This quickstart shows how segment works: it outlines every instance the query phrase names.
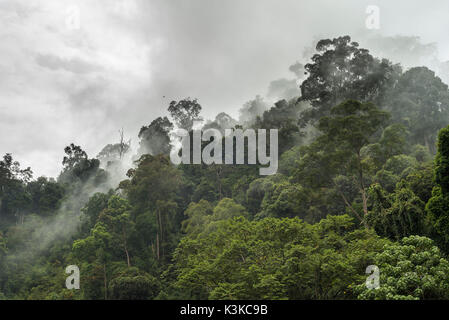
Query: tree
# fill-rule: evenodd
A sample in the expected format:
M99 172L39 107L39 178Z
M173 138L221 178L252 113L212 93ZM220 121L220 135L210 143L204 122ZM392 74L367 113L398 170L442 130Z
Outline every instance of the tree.
M336 299L353 297L350 286L354 282L364 278L364 269L371 263L375 253L379 252L386 242L368 230L354 230L352 218L346 216L330 217L315 225L310 225L297 218L291 219L281 219L269 218L258 221L249 221L242 217L220 221L213 230L208 230L196 235L183 238L175 252L174 257L177 277L173 289L182 294L180 298L189 299Z
M176 201L178 198L178 193L182 186L182 179L179 171L169 160L166 156L162 155L153 156L149 155L143 155L137 162L137 169L132 169L127 172L130 179L122 181L119 186L123 191L133 209L131 212L134 219L140 214L147 213L151 215L155 218L152 222L156 223L157 231L153 239L152 245L157 258L162 260L166 259L174 243L178 226L178 221L180 212Z
M303 103L292 100L288 102L285 100L280 100L271 108L263 113L263 116L257 118L253 126L258 129L279 129L279 152L282 153L291 148L300 141L302 135L297 124L301 110L305 108Z
M406 174L404 179L407 183L412 191L426 204L432 195L432 190L435 186L433 164L430 162L428 163L419 164L417 167L402 173Z
M124 134L123 129L119 130L120 138L120 142L113 144L109 144L104 147L97 156L97 159L107 164L111 162L119 161L123 158L125 154L129 152L131 147L131 140L125 141L124 138Z
M66 193L66 191L64 187L53 179L49 179L45 177L40 177L36 180L28 183L26 188L30 196L31 201L30 210L32 212L41 215L46 215L46 216L54 214L56 210L60 207L62 200Z
M254 180L250 183L247 191L246 192L247 205L249 212L253 215L260 212L261 206L266 194L272 193L274 186L277 182L282 181L282 175L273 175L265 178L259 178Z
M30 195L26 188L26 184L31 181L33 172L29 167L25 169L20 169L20 163L13 160L12 154L6 154L0 162L0 217L4 216L11 220L11 215L16 217L18 222L23 223L26 212L29 211L30 201L31 203Z
M415 236L411 236L402 239L399 243L391 243L386 245L374 258L374 265L378 266L380 273L380 288L369 290L364 283L357 286L355 290L358 294L358 299L395 300L441 299L448 299L449 295L449 264L431 239L425 237Z
M112 191L108 193L101 193L97 192L90 197L88 201L85 205L81 210L83 214L81 218L83 222L82 227L83 231L87 231L91 230L98 221L98 219L102 211L108 207L108 202L112 195L113 195Z
M203 126L202 130L204 131L208 129L215 129L219 130L224 136L225 130L226 129L231 129L235 128L238 124L237 121L223 111L216 116L214 121L210 122L210 121Z
M137 162L137 168L128 171L129 180L124 180L120 185L121 189L125 192L132 206L139 210L144 211L146 208L155 209L157 200L171 200L175 198L176 194L180 187L181 176L179 171L170 161L166 156L160 155L155 156L147 155L143 155Z
M64 149L66 155L64 157L62 163L64 168L58 178L58 182L72 184L80 183L83 184L92 178L96 184L100 184L106 180L106 173L100 169L100 161L97 159L89 159L87 153L79 146L77 146L72 143Z
M171 116L175 121L176 125L180 128L190 131L193 126L193 122L196 120L200 120L199 115L202 109L201 105L198 103L197 99L186 98L177 102L178 101L171 101L168 110Z
M324 186L335 188L350 211L363 221L363 217L368 214L367 199L367 189L365 173L366 169L362 156L361 150L371 142L374 134L378 131L388 118L389 114L380 110L370 103L363 103L353 100L349 100L332 108L330 116L321 118L319 122L318 127L322 134L317 140L308 147L304 148L305 154L300 160L296 173L297 182L305 182L317 187ZM353 177L362 199L363 216L358 213L335 180L338 175L349 176Z
M126 257L126 261L129 268L131 265L131 258L129 250L129 244L130 238L135 230L135 226L130 214L131 207L126 199L124 199L117 196L112 196L108 201L108 207L101 212L98 220L104 224L111 235L112 246L122 249Z
M411 135L411 142L425 145L432 153L435 153L435 141L438 130L447 125L447 120L449 117L449 93L448 86L437 77L434 72L425 67L416 67L409 70L402 75L389 94L387 105L387 109L392 112L392 119L407 126Z
M139 148L137 152L138 156L149 154L154 156L160 154L169 155L171 149L169 133L173 130L173 124L169 121L167 117L159 117L152 121L150 125L144 126L140 129L138 137L140 138Z
M380 60L372 56L368 50L360 48L358 42L351 42L349 35L337 38L320 40L317 44L316 49L318 53L312 57L312 62L305 65L305 69L308 75L307 79L301 84L301 100L310 101L312 108L304 111L301 118L301 125L305 126L310 121L315 122L324 116L328 116L332 107L348 99L358 100L362 102L368 102L379 103L382 99L387 87L393 84L400 71L398 67L393 65L386 59Z
M65 147L64 151L66 155L64 157L62 163L64 167L65 170L69 170L74 168L77 165L88 159L87 153L79 146L77 146L72 143L69 146Z
M375 229L378 235L395 240L399 240L404 237L415 235L427 235L428 228L425 211L425 203L418 197L412 191L405 182L398 184L395 191L391 194L387 194L379 184L372 185L369 190L370 200L372 208L366 218L369 225Z
M149 300L154 299L159 291L159 284L156 278L147 273L143 272L136 268L130 268L123 271L116 277L110 281L109 285L110 299L115 300Z
M201 232L210 220L211 215L212 217L214 206L206 200L202 199L197 203L191 202L187 208L184 213L187 218L182 221L182 232L189 234L193 234Z
M443 194L449 194L449 125L447 128L441 129L438 136L437 153L435 160L435 181L437 185L439 185Z
M309 222L309 221L313 220L312 217L308 217L308 207L309 203L307 193L301 185L296 184L292 184L284 180L283 182L275 184L270 191L266 193L261 205L261 212L256 216L260 218L266 217L291 218L296 216Z
M91 231L91 235L83 239L75 240L72 246L72 252L75 259L79 261L79 265L83 266L85 271L81 280L83 284L82 289L86 298L95 299L99 299L102 295L106 301L108 298L108 283L109 279L108 274L108 264L110 264L112 259L110 251L111 251L111 244L112 236L107 230L106 226L102 223L97 223Z
M0 176L1 182L5 182L5 180L9 180L14 179L20 180L24 182L29 182L32 178L33 173L30 167L23 169L20 168L20 164L18 161L14 161L11 154L8 153L3 156L3 160L0 163Z
M435 181L437 185L432 192L432 196L429 200L426 206L426 210L435 232L437 236L437 243L447 252L449 252L449 173L449 127L440 130L438 137L437 150L437 154L435 158Z
M197 203L191 202L184 214L188 216L188 218L182 222L182 230L190 236L194 236L202 232L209 232L215 228L218 222L231 219L237 217L243 217L248 218L248 214L245 207L237 203L232 199L228 198L222 198L215 207L206 200L202 200Z
M379 141L380 146L381 145L384 156L384 159L389 159L390 157L402 154L406 148L407 144L407 137L408 133L404 125L395 123L390 125L383 130L382 135Z
M6 255L7 251L7 245L6 239L0 231L0 257L2 258L1 261L3 261L3 257Z

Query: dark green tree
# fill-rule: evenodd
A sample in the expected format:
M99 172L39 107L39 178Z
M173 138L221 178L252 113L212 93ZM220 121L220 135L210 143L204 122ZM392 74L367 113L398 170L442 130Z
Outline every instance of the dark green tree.
M410 132L412 144L420 144L424 145L433 153L435 153L435 143L438 130L446 126L449 115L449 93L448 86L437 77L434 72L425 67L416 67L410 69L401 76L398 81L389 94L389 97L385 103L388 109L392 114L392 119L397 122L403 123Z
M316 47L317 52L312 58L312 62L305 65L308 78L301 84L302 100L310 101L312 107L303 112L300 123L303 127L310 121L318 121L321 117L329 115L331 108L346 100L352 99L367 102L380 103L388 87L392 85L400 72L400 68L391 64L387 59L380 60L372 56L367 49L359 48L358 42L352 42L349 36L337 37L339 38L319 40Z
M139 148L137 153L139 157L146 154L154 155L153 156L160 154L169 155L171 149L169 133L173 128L173 124L169 121L167 117L159 117L152 121L150 125L142 127L139 132L138 136L140 140Z
M198 103L197 99L186 98L177 102L178 101L172 101L168 107L168 111L178 127L190 131L193 125L193 121L200 120L199 115L202 109L201 105Z

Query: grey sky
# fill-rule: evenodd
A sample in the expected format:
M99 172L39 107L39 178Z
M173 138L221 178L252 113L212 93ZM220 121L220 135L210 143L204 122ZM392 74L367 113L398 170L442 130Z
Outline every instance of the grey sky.
M302 52L316 39L350 34L357 42L376 34L389 35L419 35L424 43L436 42L438 46L438 60L449 61L449 43L447 39L449 2L445 0L422 1L304 0L38 0L0 0L0 154L10 153L25 166L31 166L36 175L56 176L60 169L64 146L72 142L81 145L91 156L95 156L104 145L118 140L118 130L123 127L127 136L136 144L138 130L158 116L165 114L169 101L189 96L198 98L203 107L205 118L212 118L222 110L237 118L240 106L258 94L265 95L270 82L283 77L291 77L287 68L296 61L304 61ZM367 5L379 5L381 29L377 31L367 30L365 26ZM76 14L79 10L80 21L77 29Z

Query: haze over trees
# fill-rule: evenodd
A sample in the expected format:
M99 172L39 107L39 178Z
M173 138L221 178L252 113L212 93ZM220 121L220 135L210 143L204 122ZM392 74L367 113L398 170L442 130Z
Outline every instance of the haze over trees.
M296 79L273 81L269 87L270 98L258 96L241 107L239 121L222 112L202 126L223 131L232 128L279 129L279 169L276 175L260 176L258 165L174 165L168 156L176 144L170 133L177 127L191 132L195 121L202 120L200 99L187 98L169 103L166 116L143 120L136 151L121 130L119 140L106 145L95 158L90 158L80 145L70 144L61 152L62 170L58 178L34 177L31 168L24 168L8 153L0 161L0 299L449 299L449 88L431 69L419 65L406 69L385 59L376 57L348 36L320 40L310 60L296 62L290 68ZM78 265L81 272L81 290L64 289L67 265ZM369 290L365 285L365 270L371 264L380 268L380 290ZM272 96L278 99L274 104L267 103Z

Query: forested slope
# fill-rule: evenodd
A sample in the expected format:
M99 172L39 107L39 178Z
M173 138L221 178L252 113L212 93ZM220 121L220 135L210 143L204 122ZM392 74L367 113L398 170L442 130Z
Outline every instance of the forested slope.
M278 129L280 161L277 175L259 176L258 165L174 165L170 160L170 133L175 127L191 131L194 120L201 117L201 101L188 98L170 103L167 116L152 120L139 131L140 143L135 155L122 134L119 143L107 145L96 158L91 158L78 146L71 144L64 150L63 169L58 178L33 177L31 168L24 169L7 153L0 162L0 298L5 299L448 299L449 293L449 87L427 67L418 66L405 70L385 59L376 58L348 37L320 40L308 64L291 66L300 84L296 91L287 86L285 97L271 106L260 96L244 105L239 121L222 112L203 126L223 131L230 128ZM65 289L65 267L76 264L81 270L81 290ZM380 271L380 290L370 290L365 287L366 271L368 265L377 265Z

